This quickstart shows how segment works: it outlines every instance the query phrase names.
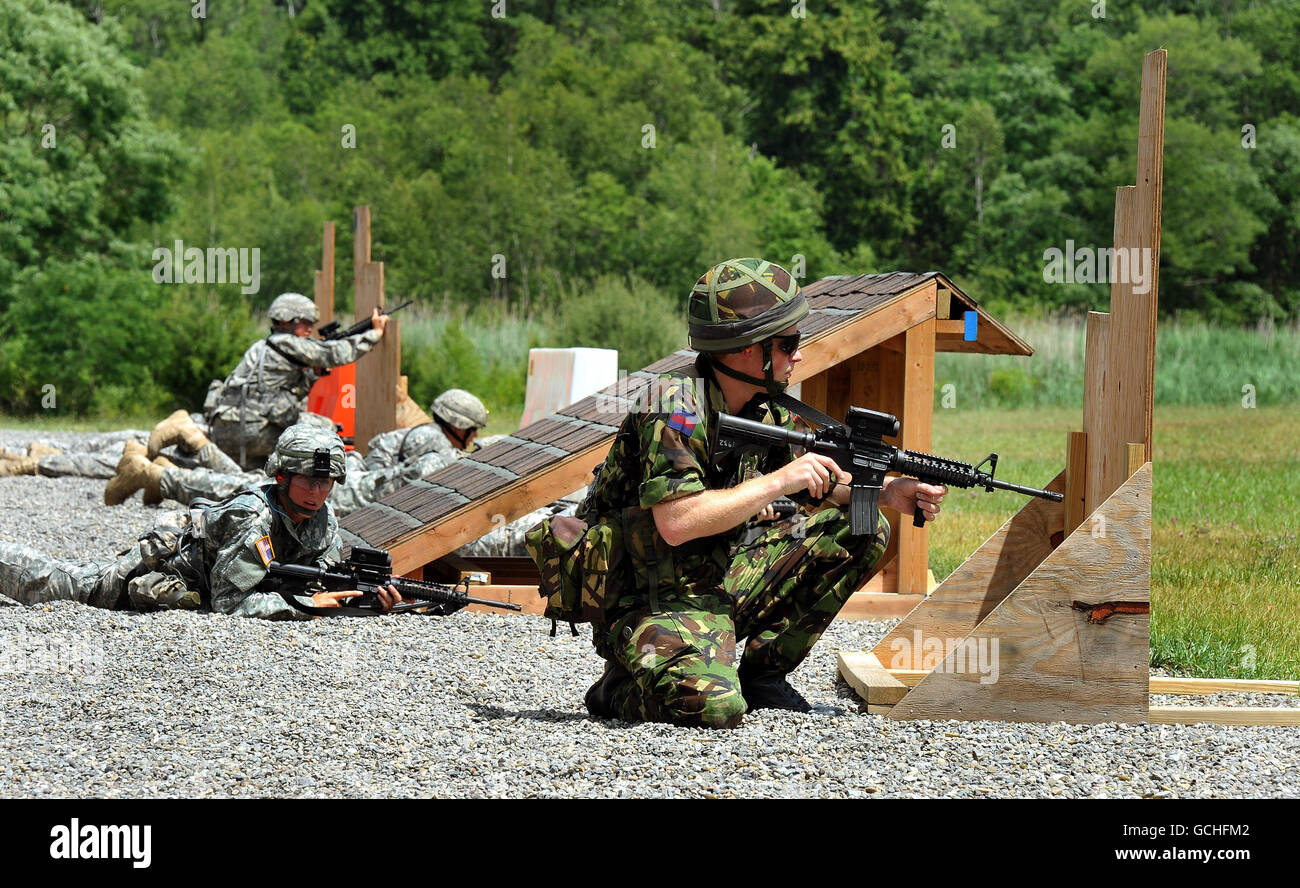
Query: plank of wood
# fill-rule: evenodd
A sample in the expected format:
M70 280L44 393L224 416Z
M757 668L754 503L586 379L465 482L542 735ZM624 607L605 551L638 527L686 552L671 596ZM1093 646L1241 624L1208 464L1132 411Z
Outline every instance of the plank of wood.
M945 286L938 285L936 295L936 317L940 319L950 319L952 316L951 312L952 308L952 290Z
M1103 494L1122 483L1127 467L1125 444L1134 441L1146 443L1148 417L1153 399L1155 338L1155 291L1139 293L1130 273L1125 280L1112 280L1109 334L1105 429L1106 437L1101 444L1114 455L1106 457L1103 473ZM1149 198L1149 193L1134 186L1117 191L1115 227L1115 250L1149 249L1151 219L1146 215L1150 208L1143 206L1144 195ZM1140 260L1149 285L1153 273L1148 260Z
M988 719L1019 722L1138 723L1148 720L1148 688L1152 465L1147 463L1100 507L1097 514L1105 519L1102 533L1075 533L1051 553L1008 597L942 660L889 714L893 719ZM1127 605L1113 614L1099 618L1096 606L1106 602Z
M1300 694L1300 682L1287 680L1262 680L1207 678L1189 678L1154 676L1150 679L1149 693L1197 695L1220 693L1277 693Z
M1245 726L1300 726L1300 708L1280 707L1241 707L1159 706L1149 707L1147 722L1153 724L1211 724Z
M888 716L893 707L892 705L874 704L867 704L867 714L876 715Z
M1145 461L1152 461L1155 350L1162 213L1164 119L1167 66L1167 50L1159 49L1144 56L1140 105L1136 180L1138 211L1143 224L1140 232L1142 248L1151 250L1149 291L1145 299L1147 314L1136 319L1141 329L1137 335L1147 337L1146 366L1138 368L1144 392L1141 405L1144 423L1142 436L1134 435L1131 439L1145 442Z
M1065 515L1064 532L1067 537L1080 525L1086 516L1087 448L1087 436L1085 432L1068 432L1065 480Z
M921 656L912 656L923 651L928 640L937 639L942 646L949 639L963 639L1053 551L1053 535L1064 532L1064 505L1033 497L1010 518L873 649L878 658L891 668L920 668ZM1064 491L1063 471L1046 486L1047 490Z
M1126 470L1129 477L1140 468L1145 461L1145 445L1140 442L1136 443L1128 443L1126 446Z
M849 622L890 620L903 618L925 599L923 595L900 595L895 591L879 591L867 588L854 593L836 615L835 619Z
M1108 313L1088 312L1086 327L1084 407L1084 432L1088 439L1084 517L1091 514L1110 494L1102 490L1105 474L1106 443L1115 437L1107 427L1108 407L1107 383L1108 373L1107 353L1110 340L1109 331L1110 317Z
M360 271L363 266L371 261L371 214L369 206L356 206L354 210L353 224L354 244L354 279L357 283L359 291Z
M319 315L318 324L327 324L334 320L335 228L333 221L327 221L323 223L322 244L322 267L314 274L314 301Z
M804 380L801 386L801 400L816 409L826 412L827 390L827 377L829 369Z
M368 449L368 443L375 435L397 428L397 381L400 374L400 319L392 318L379 342L357 362L355 432L355 447L364 455ZM373 307L382 307L384 298L384 263L371 262L362 267L360 278L361 287L357 299L357 316L363 318L369 316Z
M1285 680L1262 680L1199 678L1188 678L1151 676L1148 683L1148 692L1153 694L1188 695L1204 695L1220 693L1277 693L1300 694L1300 682ZM913 687L929 674L929 670L919 669L889 669L889 674L902 684Z
M934 388L934 319L927 319L906 331L906 349L904 357L904 423L901 430L903 448L928 453L932 452L932 436ZM896 529L899 537L899 594L924 594L927 589L929 527L914 527L911 515L901 515Z
M613 436L556 463L545 471L513 482L489 497L468 503L434 524L412 529L379 546L390 551L395 571L402 573L414 566L431 562L484 535L501 522L492 520L499 515L508 523L590 482L592 468L604 459L613 443Z
M860 697L870 704L892 705L904 699L910 688L892 676L872 653L859 651L839 651L837 655L838 672Z
M965 334L965 320L936 320L935 325L935 331L937 335L956 335L964 338Z

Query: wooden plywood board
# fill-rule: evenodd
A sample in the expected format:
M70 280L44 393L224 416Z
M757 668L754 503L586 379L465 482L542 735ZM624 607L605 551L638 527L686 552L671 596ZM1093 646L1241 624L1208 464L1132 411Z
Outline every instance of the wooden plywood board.
M943 582L872 650L888 668L921 668L921 655L929 638L937 639L944 645L947 639L963 639L1053 551L1053 538L1063 536L1064 520L1063 504L1033 497ZM1063 471L1046 486L1047 490L1062 491L1064 487Z
M1155 339L1154 292L1138 293L1131 274L1117 275L1111 285L1111 307L1106 360L1107 368L1100 444L1105 451L1102 465L1101 496L1108 496L1127 476L1126 444L1133 441L1146 442L1147 416L1152 404ZM1117 255L1122 249L1127 256L1142 248L1150 222L1142 211L1140 190L1135 187L1117 188L1114 243ZM1145 275L1149 284L1152 270L1147 266ZM1150 265L1139 259L1139 265Z
M507 615L515 615L542 616L545 610L545 600L538 595L538 586L532 585L513 586L509 585L470 585L468 594L472 597L521 605L522 611L516 612L483 605L469 605L466 610L477 613L489 613Z
M1097 514L1104 521L1100 533L1077 531L1052 553L926 677L889 714L894 719L987 719L1015 721L1089 723L1146 721L1148 708L1148 683L1152 466L1148 462L1103 504Z
M1150 693L1197 695L1220 693L1275 693L1300 694L1300 681L1203 678L1188 678L1156 676L1150 679L1149 687Z

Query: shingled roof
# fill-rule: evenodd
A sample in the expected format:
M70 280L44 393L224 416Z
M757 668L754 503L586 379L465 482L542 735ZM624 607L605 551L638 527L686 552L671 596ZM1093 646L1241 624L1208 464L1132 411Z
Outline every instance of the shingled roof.
M654 363L600 392L566 407L346 517L340 524L345 544L389 549L395 569L404 574L455 550L494 528L582 486L607 452L628 405L659 374L692 366L696 353L685 348ZM803 287L811 312L801 324L803 357L791 381L800 382L933 317L960 318L968 309L979 313L979 337L973 341L951 331L936 333L937 350L1030 355L1033 349L986 313L939 272L883 274L827 277Z

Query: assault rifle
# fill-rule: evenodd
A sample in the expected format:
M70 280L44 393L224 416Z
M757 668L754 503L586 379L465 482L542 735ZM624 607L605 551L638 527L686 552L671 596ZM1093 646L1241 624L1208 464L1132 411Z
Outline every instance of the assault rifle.
M1063 494L1014 484L994 479L999 455L992 453L976 466L916 451L899 449L884 441L882 437L898 435L899 421L892 415L851 406L843 424L799 403L798 414L824 426L813 433L803 433L726 414L719 414L711 447L714 461L733 450L765 451L772 446L791 445L830 457L851 475L849 510L851 534L876 534L879 496L886 474L891 472L912 477L924 482L962 488L982 487L989 492L999 489L1061 502ZM924 514L918 506L914 513L914 526L925 526Z
M371 616L383 613L378 600L378 588L394 585L404 600L393 607L388 613L401 613L426 608L434 615L447 615L470 603L520 611L521 605L468 596L469 579L454 587L437 583L394 576L388 551L354 546L348 559L335 567L326 569L270 562L268 574L271 591L276 591L294 608L315 616ZM309 597L319 592L356 590L362 594L339 607L321 608L299 602L298 596Z
M338 340L362 333L373 328L373 318L368 317L357 322L345 330L339 330L340 323L336 320L321 326L318 330L321 339L328 341ZM391 315L410 305L414 300L408 300L390 310L380 308L380 313Z

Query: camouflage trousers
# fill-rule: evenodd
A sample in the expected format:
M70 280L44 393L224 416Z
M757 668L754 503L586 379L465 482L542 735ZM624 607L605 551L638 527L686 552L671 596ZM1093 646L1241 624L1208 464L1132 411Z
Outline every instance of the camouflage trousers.
M32 548L10 543L0 543L0 594L26 605L67 600L104 608L154 609L159 607L194 609L200 607L200 595L188 589L180 578L160 572L143 570L141 546L138 542L116 560L67 562L52 558Z
M196 499L222 500L240 491L255 489L268 483L268 477L262 472L239 473L233 474L200 467L194 469L170 468L164 470L160 483L160 490L164 498L177 501L188 506Z
M255 471L263 467L266 459L274 449L279 437L288 426L282 426L265 421L244 423L217 419L211 425L208 436L222 452L229 455L245 471ZM303 411L293 422L309 424L333 432L337 429L332 420L322 415ZM241 458L241 444L243 449Z
M111 433L92 439L76 449L40 457L36 473L49 477L60 477L75 476L107 479L112 477L121 458L125 441L134 440L144 443L148 437L148 432L136 430L126 430Z
M736 726L747 709L741 688L741 675L772 671L788 673L801 663L852 593L882 559L890 528L882 515L877 536L851 537L846 511L830 508L808 517L798 515L776 523L733 551L733 557L720 588L705 594L661 600L658 614L642 606L595 633L597 652L627 670L632 677L611 694L615 711L627 722L651 721L716 728ZM745 639L742 652L737 650L738 639Z

